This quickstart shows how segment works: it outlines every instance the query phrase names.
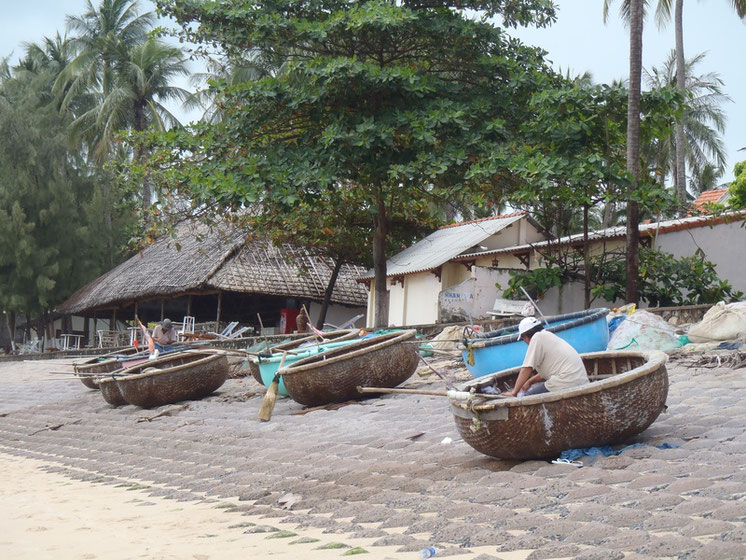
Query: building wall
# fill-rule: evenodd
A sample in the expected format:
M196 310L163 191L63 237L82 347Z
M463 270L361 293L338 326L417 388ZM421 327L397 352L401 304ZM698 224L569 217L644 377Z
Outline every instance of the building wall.
M472 277L467 279L460 283L442 290L439 295L439 321L444 322L464 321L470 318L475 321L490 318L489 312L493 310L496 299L502 297L503 286L507 286L507 282L509 278L509 271L483 267L473 267L472 272Z
M404 311L398 323L393 321L392 316L389 317L389 324L393 326L401 326L436 323L438 319L438 294L441 289L441 282L431 271L404 276L405 300L399 304ZM395 309L393 297L391 303L391 309Z
M712 227L703 227L667 233L658 236L655 246L661 250L672 254L677 257L692 256L700 247L708 259L716 265L716 272L721 279L726 280L736 289L746 293L746 236L745 221L738 222L718 224Z
M441 270L441 280L437 290L445 289L460 283L472 277L471 269L464 264L457 262L450 262L442 265Z
M392 282L391 279L387 279L387 283L389 292L389 315L388 319L389 325L405 325L406 285L406 279L404 285L400 282Z

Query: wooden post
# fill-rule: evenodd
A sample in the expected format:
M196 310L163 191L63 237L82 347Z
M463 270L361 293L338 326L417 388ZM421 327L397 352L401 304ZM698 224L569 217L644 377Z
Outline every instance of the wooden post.
M110 328L109 330L112 331L116 330L116 320L117 310L115 307L112 312L112 316Z
M192 315L191 311L192 303L192 296L190 293L188 296L187 307L187 311L186 315L190 316Z
M135 323L137 323L138 315L138 302L135 302L134 305L134 319Z
M216 319L216 327L215 332L220 332L221 309L222 303L222 292L221 290L218 294L217 314Z
M161 300L161 307L160 316L160 320L163 321L165 317L165 300L163 297Z
M84 320L83 339L86 343L82 346L88 346L88 342L90 337L90 316L84 315Z
M93 347L97 347L98 345L98 341L97 336L98 338L97 319L97 313L94 309L93 316L93 341L91 345Z

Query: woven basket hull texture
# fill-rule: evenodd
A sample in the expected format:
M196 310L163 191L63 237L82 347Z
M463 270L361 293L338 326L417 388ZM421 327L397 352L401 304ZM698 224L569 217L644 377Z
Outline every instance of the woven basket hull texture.
M98 382L98 386L105 401L115 407L126 405L128 403L124 398L115 380L111 378L103 378Z
M289 342L278 344L271 347L272 353L276 353L285 350L293 350L307 345L309 346L322 342L316 335L311 335L293 340ZM345 329L333 331L324 332L323 341L331 341L338 342L355 338L359 336L359 329ZM250 373L260 385L264 385L261 375L259 367L253 360L248 360ZM268 351L265 356L271 355Z
M229 370L228 361L225 355L194 353L196 354L178 354L123 370L122 377L117 378L117 383L124 398L128 403L145 408L160 406L186 400L193 400L207 396L219 388L227 379ZM156 368L153 372L145 371L149 368Z
M257 383L263 386L263 383L260 372L259 367L256 363L251 360L247 360L248 367L251 374Z
M284 369L283 379L288 393L298 403L309 406L317 406L363 398L357 390L358 386L390 388L395 387L409 378L415 371L420 358L415 345L403 343L414 338L415 332L411 330L391 333L353 343L294 363Z
M98 389L92 377L90 376L81 376L80 379L84 386L90 389Z
M583 357L593 382L585 388L598 384L607 386L600 390L577 389L569 391L571 396L555 400L532 398L535 404L508 406L508 400L494 401L494 406L478 407L476 421L473 413L456 415L453 405L455 423L462 438L477 451L500 459L538 459L557 458L563 450L621 443L643 431L653 423L665 406L668 390L668 378L664 359L657 363L640 365L633 360L631 368L626 370L627 358L611 358L617 362L614 368L618 375L607 373L613 363L608 358L588 359ZM594 365L601 380L593 381ZM631 375L633 370L644 370L642 375ZM621 383L624 377L630 377L629 381ZM515 376L503 380L510 382Z
M120 361L113 358L102 361L93 362L81 365L73 366L76 373L82 374L81 381L86 387L93 389L97 389L100 387L95 383L93 375L96 374L104 374L111 373L122 368Z

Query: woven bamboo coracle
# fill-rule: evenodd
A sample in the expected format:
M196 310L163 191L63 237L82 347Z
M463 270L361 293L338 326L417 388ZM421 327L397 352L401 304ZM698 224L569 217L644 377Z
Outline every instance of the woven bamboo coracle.
M116 380L123 397L128 403L145 408L154 407L186 400L198 399L208 395L220 387L228 377L228 361L225 354L217 354L209 352L190 351L166 355L158 359L145 362L122 370Z
M357 390L357 386L392 388L407 380L415 371L420 357L415 346L404 342L415 337L414 329L389 333L363 340L297 361L280 370L288 394L298 403L310 406L315 406L346 401L363 397Z
M271 353L269 349L261 353L261 357L269 357L273 354L278 355L281 351L294 350L301 347L310 346L324 342L338 342L353 339L359 337L360 329L342 329L332 331L324 332L323 340L315 335L303 337L284 343L276 345L271 347ZM249 359L249 369L252 375L257 382L263 385L263 382L258 365L254 359Z
M473 448L489 456L505 459L541 459L557 457L565 450L621 443L643 431L654 422L664 408L668 392L668 377L665 365L667 358L663 352L599 352L582 355L591 384L527 397L483 400L479 398L479 392L488 385L501 392L512 388L520 368L514 368L478 378L463 385L459 389L468 393L473 387L477 393L467 401L450 398L450 407L460 435Z
M261 375L258 364L251 359L247 360L249 372L258 384L263 385L263 381L262 380Z
M98 374L107 374L122 369L121 361L115 358L111 358L101 361L93 362L82 365L75 365L74 368L75 372L81 375L80 379L85 386L92 389L98 389L100 388L95 379Z
M113 375L108 377L105 376L94 378L94 383L100 390L103 397L106 402L115 407L126 405L128 403L123 396L116 381L116 377ZM117 374L119 370L112 373Z
M74 371L81 375L81 381L88 389L100 389L96 383L93 376L95 374L109 373L122 368L121 361L115 358L136 354L138 350L134 345L120 350L91 358L79 363L73 364Z

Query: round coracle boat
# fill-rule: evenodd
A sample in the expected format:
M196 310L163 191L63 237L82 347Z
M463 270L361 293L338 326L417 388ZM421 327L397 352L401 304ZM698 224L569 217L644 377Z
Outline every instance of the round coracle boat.
M469 372L473 377L478 377L518 366L523 363L528 347L518 336L518 324L485 333L473 332L462 344L464 361ZM609 339L608 327L606 317L609 310L605 308L598 308L544 318L545 330L552 332L567 342L579 353L596 352L606 350Z
M81 365L74 365L74 372L79 375L82 382L86 387L93 389L100 389L96 379L98 375L108 374L122 369L122 365L120 360L116 358L109 358L99 361L95 361Z
M591 382L585 385L526 397L501 397L498 393L512 389L521 367L513 368L475 379L463 385L449 397L451 411L461 437L476 450L493 457L505 459L537 459L557 457L565 450L621 443L643 431L654 422L664 408L668 392L668 377L665 365L667 358L663 352L616 352L591 353L581 355Z
M198 399L207 396L219 388L227 380L229 369L226 354L201 351L189 351L171 354L124 369L114 378L123 397L128 403L145 408L154 407L186 400Z
M79 375L82 382L88 389L100 389L94 378L98 374L106 374L123 368L122 360L141 353L138 348L134 346L130 346L116 351L90 358L84 361L73 364L74 372Z
M306 336L273 346L257 355L248 359L250 372L256 381L264 386L270 384L279 365L283 352L294 351L298 354L288 352L285 359L285 363L296 361L302 357L313 354L314 350L319 351L321 346L331 343L336 343L356 340L360 335L360 329L343 329L323 333L323 338L316 335ZM278 394L288 396L282 381L280 381Z
M106 402L115 407L126 405L128 403L124 398L117 383L115 375L110 376L104 376L93 378L93 382L100 390L103 397ZM119 370L112 373L117 374Z
M392 388L407 380L416 370L420 358L416 346L405 342L414 339L416 331L411 330L393 332L347 344L320 354L313 355L293 363L279 370L290 398L303 405L316 406L362 398L357 386Z

